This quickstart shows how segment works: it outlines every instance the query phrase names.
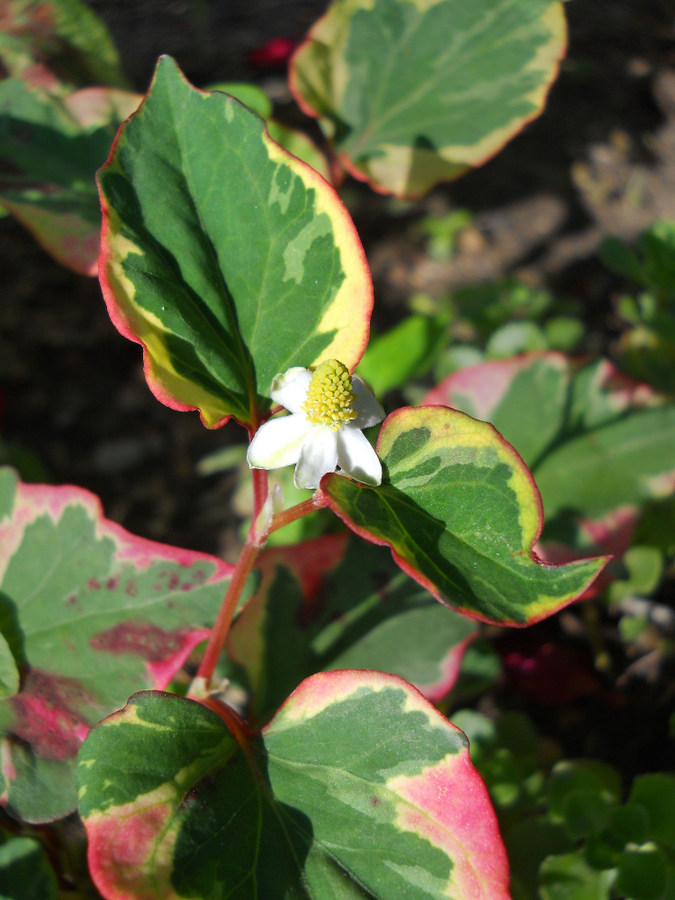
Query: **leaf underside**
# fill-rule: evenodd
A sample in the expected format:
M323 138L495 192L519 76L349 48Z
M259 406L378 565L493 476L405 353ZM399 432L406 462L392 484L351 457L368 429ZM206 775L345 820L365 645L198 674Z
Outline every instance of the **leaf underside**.
M562 4L548 0L457 0L368 0L337 0L311 30L292 60L290 82L297 100L307 114L317 116L347 171L383 192L412 198L427 192L436 182L453 178L488 159L541 110L566 46L566 28Z

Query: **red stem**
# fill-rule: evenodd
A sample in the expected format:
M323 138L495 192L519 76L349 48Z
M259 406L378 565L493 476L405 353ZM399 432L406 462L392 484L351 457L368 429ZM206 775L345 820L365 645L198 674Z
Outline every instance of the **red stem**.
M240 597L260 551L270 533L328 504L323 494L315 496L275 515L267 528L259 534L255 532L256 518L253 519L249 533L235 568L197 673L197 678L203 679L204 689L208 691L218 660L225 644ZM265 475L264 486L267 487L267 474L264 470L254 470L254 474L259 471Z
M240 596L266 536L256 539L252 534L255 522L251 526L251 530L236 565L221 607L209 639L205 653L198 670L197 677L204 680L205 689L208 690L212 676L226 640Z
M327 500L323 494L319 495L317 493L309 499L298 504L273 516L268 533L275 531L296 520L310 513L327 506Z
M255 524L263 507L268 495L268 480L267 471L263 469L252 469L253 487L254 494L253 507L253 523ZM247 429L250 443L254 436L259 425L257 418Z
M241 747L247 747L250 741L251 733L247 725L236 712L224 703L213 697L206 697L201 700L202 705L206 706L216 713L224 722L230 732L235 738Z
M262 469L252 469L253 487L254 492L253 513L253 525L257 522L258 518L268 496L268 480L267 471Z
M323 496L312 498L273 516L272 520L266 525L260 522L262 511L268 496L268 482L267 471L262 469L252 469L254 495L253 517L247 538L234 570L197 673L197 678L203 681L203 690L208 691L217 663L226 641L240 597L260 551L270 533L327 504ZM258 425L257 419L247 428L250 440L252 440ZM261 527L261 532L257 531L257 526Z

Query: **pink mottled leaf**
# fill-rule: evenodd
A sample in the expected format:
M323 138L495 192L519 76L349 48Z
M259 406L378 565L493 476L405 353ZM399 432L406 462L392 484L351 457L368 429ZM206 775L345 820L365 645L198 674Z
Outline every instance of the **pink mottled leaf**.
M33 822L63 816L74 807L73 765L80 744L94 723L124 703L130 694L142 687L165 688L196 645L206 638L223 596L230 567L215 558L154 543L132 535L104 518L97 498L80 488L20 484L11 469L0 469L0 628L18 664L22 682L19 692L0 703L0 730L4 740L0 781L1 800L11 813ZM52 785L54 792L41 790L42 783Z
M507 859L485 785L470 762L467 738L410 685L398 677L370 671L338 670L318 674L301 683L259 737L247 736L226 711L167 694L147 692L133 696L126 707L97 726L82 746L78 761L81 812L89 838L89 865L97 887L106 900L255 897L271 900L338 900L443 900L509 900Z

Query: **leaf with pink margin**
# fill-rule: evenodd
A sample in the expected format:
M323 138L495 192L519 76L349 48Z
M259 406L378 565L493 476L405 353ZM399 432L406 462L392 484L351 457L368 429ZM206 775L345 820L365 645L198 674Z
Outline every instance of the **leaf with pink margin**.
M457 677L464 652L479 632L475 621L442 608L429 593L401 572L384 549L343 533L308 540L297 545L264 550L255 566L260 579L255 592L240 612L228 636L226 673L250 692L249 718L255 725L266 721L287 695L307 676L322 670L351 668L387 671L413 683L432 703L441 700L451 689Z
M112 321L123 336L142 345L146 378L157 399L180 411L198 409L206 427L219 428L230 416L254 428L271 407L269 395L274 377L292 366L314 367L325 359L338 358L352 370L365 350L372 308L372 283L363 250L349 215L333 188L315 171L272 141L261 118L229 95L193 89L171 58L159 59L150 90L138 110L119 131L110 156L98 175L103 217L99 273L104 296Z
M148 692L133 696L126 707L97 726L82 745L78 761L80 811L89 839L89 865L95 884L106 900L132 900L192 898L263 897L268 900L324 898L387 900L399 896L411 900L508 900L508 863L486 787L470 761L467 738L410 685L398 677L375 672L340 670L318 674L304 681L286 701L259 738L247 737L241 726L225 727L232 717L183 698Z
M442 403L491 422L511 442L531 468L541 493L547 519L542 552L549 560L569 559L575 551L621 553L627 546L643 502L671 495L675 484L675 465L672 449L675 444L675 406L668 398L621 374L607 360L576 360L559 353L531 354L472 366L451 375L427 395L425 403Z
M123 704L138 687L165 688L197 644L206 639L223 597L232 567L215 558L137 538L103 517L98 498L79 488L20 484L13 470L0 468L0 627L21 672L21 691L0 703L0 733L4 740L0 768L0 800L11 814L30 821L44 821L65 815L74 808L74 762L80 744L94 723Z
M506 625L526 625L541 620L574 600L587 588L608 560L601 558L581 560L558 566L544 564L532 551L542 527L541 499L531 474L511 445L491 426L447 407L402 408L388 416L382 427L376 449L383 463L384 478L380 487L368 487L336 474L324 476L319 490L328 505L353 531L372 542L389 546L397 563L441 602L475 618Z
M101 216L95 181L96 170L106 159L119 123L135 109L140 99L138 95L111 88L92 88L60 96L36 86L30 87L19 78L0 80L0 159L3 164L0 180L0 204L28 229L48 253L58 262L83 275L96 276L100 241Z

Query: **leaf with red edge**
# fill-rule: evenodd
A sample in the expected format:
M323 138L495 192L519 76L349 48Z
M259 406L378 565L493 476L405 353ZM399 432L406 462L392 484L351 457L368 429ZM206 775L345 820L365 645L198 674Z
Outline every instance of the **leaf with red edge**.
M187 82L173 60L164 56L158 63L153 83L140 109L120 130L109 160L98 175L104 217L100 277L110 316L122 335L143 345L146 377L157 398L175 410L199 409L205 426L219 427L231 416L252 426L269 410L272 378L292 366L313 367L326 358L338 358L352 370L367 344L372 303L372 283L361 245L348 213L331 187L312 169L282 149L268 135L260 118L229 95L197 91Z
M413 198L424 193L439 181L452 179L490 158L530 120L540 113L566 47L566 27L562 3L541 0L334 0L325 15L315 24L291 60L290 87L304 112L315 117L333 144L340 162L353 177L368 181L375 190Z
M532 476L517 453L492 426L446 407L401 408L384 420L376 448L385 470L381 487L369 487L332 473L322 479L320 491L326 501L351 529L372 542L389 545L398 564L442 601L468 615L500 624L523 625L545 618L576 598L596 576L607 559L589 559L557 566L543 564L531 551L542 527L541 500Z
M541 553L553 561L571 558L575 552L609 552L620 554L627 548L641 507L646 501L671 496L675 482L675 405L650 387L623 376L606 360L579 361L557 353L525 355L469 367L449 376L426 396L425 403L443 403L493 423L521 454L532 471L542 495L547 522Z
M197 644L205 639L220 606L231 567L216 558L151 542L134 536L104 518L97 498L80 488L20 484L11 469L0 469L0 628L22 673L20 692L0 702L0 733L3 739L0 785L1 800L11 814L34 822L65 816L74 806L74 761L79 746L92 724L123 704L131 693L142 687L165 687Z
M0 159L2 166L0 177L0 204L19 220L57 261L81 274L96 275L99 250L101 216L95 181L96 170L107 158L118 124L135 109L140 99L137 95L110 88L93 88L75 92L66 96L57 96L39 87L30 87L17 77L0 81Z
M80 810L89 838L89 866L98 890L108 900L176 900L180 897L220 900L225 898L390 900L401 896L409 900L509 900L507 859L485 786L470 762L467 739L409 684L393 675L349 670L321 673L301 683L258 738L249 735L223 710L223 719L201 704L168 694L144 693L133 696L126 707L97 726L82 746L78 762Z
M235 680L242 681L250 693L249 718L256 723L265 722L285 697L306 677L321 670L351 668L387 671L411 681L431 702L437 702L452 689L465 650L478 634L476 622L442 608L428 593L398 569L385 550L343 533L308 540L297 545L264 550L256 564L260 579L255 592L240 613L231 630L226 647L229 663L226 672Z

